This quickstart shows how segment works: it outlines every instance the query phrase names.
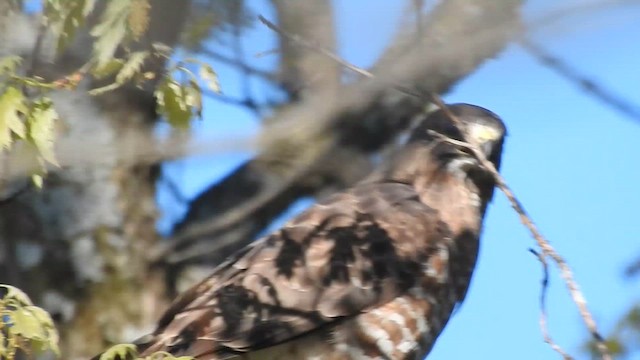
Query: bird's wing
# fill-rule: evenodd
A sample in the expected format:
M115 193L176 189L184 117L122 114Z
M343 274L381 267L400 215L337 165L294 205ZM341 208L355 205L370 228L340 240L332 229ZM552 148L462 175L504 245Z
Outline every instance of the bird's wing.
M444 236L437 212L420 202L417 193L408 185L397 183L359 185L349 192L336 195L314 206L294 219L277 232L256 242L222 265L209 277L182 295L170 308L162 319L150 342L145 345L147 352L162 350L177 354L200 356L213 353L220 355L247 352L274 345L333 324L391 300L414 285L422 270L421 266Z

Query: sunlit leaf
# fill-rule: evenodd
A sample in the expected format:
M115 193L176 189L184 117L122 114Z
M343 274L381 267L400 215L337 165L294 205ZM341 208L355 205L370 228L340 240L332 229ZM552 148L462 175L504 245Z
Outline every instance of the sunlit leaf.
M149 21L149 15L151 7L148 0L132 0L128 20L128 25L134 39L138 41L146 31L148 27Z
M0 148L9 148L13 141L13 133L20 138L25 138L25 125L19 115L26 112L25 98L23 93L15 87L8 87L2 95L0 95Z
M189 80L189 86L184 88L186 97L185 96L186 105L195 111L197 116L201 118L202 116L202 92L200 87L196 80Z
M78 1L71 1L70 4L74 4L65 15L63 22L58 33L58 40L56 50L58 54L62 53L70 42L74 39L78 29L84 21L84 17L82 13L82 0Z
M206 64L201 64L199 71L200 76L208 85L209 89L217 93L221 93L221 90L217 74L210 65Z
M31 345L41 353L50 350L55 353L59 353L58 341L59 339L58 333L53 320L48 312L39 307L33 306L26 307L37 320L43 329L45 334L45 340L35 339L32 340L37 340L37 344L33 344Z
M161 351L162 352L157 352L145 358L145 360L195 360L195 357L185 356L176 357L169 353Z
M107 4L107 6L102 15L101 20L91 31L91 35L95 37L96 41L94 42L93 55L98 67L102 66L111 59L112 59L118 47L124 39L127 33L127 22L130 6L130 0L110 0Z
M65 14L67 10L65 4L65 0L45 0L43 6L44 4L44 17L49 24L59 21L64 18ZM67 5L72 1L66 1Z
M42 174L32 174L31 177L32 182L37 189L41 189L43 188L44 180Z
M131 53L127 61L123 66L116 77L116 81L118 84L122 84L130 79L138 73L139 73L145 60L149 54L147 51L139 51Z
M79 28L84 24L87 17L91 12L95 5L95 0L45 0L44 9L46 25L58 36L57 49L58 53L62 52L75 36Z
M0 75L9 74L15 73L16 70L22 61L22 57L15 55L17 56L8 56L0 58Z
M161 56L168 56L171 54L172 48L169 46L165 44L159 42L155 42L152 44L152 48L155 53Z
M119 72L123 67L125 63L122 59L112 59L98 67L94 67L90 73L97 79L103 79L107 77L111 76Z
M44 160L57 166L57 162L53 150L54 145L56 120L58 120L58 115L54 108L51 99L43 98L34 102L28 117L28 138L35 146Z
M181 129L185 129L189 127L189 121L191 117L191 110L186 101L186 93L182 86L176 81L170 78L162 82L155 93L156 95L159 113L165 115L169 123L175 127Z
M9 316L12 318L13 326L8 329L10 333L21 336L28 339L45 340L47 334L36 316L30 311L29 307L22 307L9 312Z
M129 356L134 357L137 355L136 346L131 344L120 344L111 347L100 356L99 360L104 360L125 359L129 357Z

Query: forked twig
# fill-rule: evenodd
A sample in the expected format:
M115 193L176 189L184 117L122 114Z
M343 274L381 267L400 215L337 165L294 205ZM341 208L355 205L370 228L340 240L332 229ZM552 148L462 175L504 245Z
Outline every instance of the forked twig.
M541 263L543 270L543 277L541 281L540 304L540 313L539 324L544 340L553 350L557 352L566 360L573 360L573 358L561 348L558 344L554 342L549 333L547 323L546 299L548 290L549 280L549 269L546 257L533 249L528 249Z
M598 331L596 323L587 306L586 301L574 277L572 270L564 259L551 245L548 240L544 238L520 202L492 163L488 161L476 144L468 141L463 137L461 141L442 136L442 140L468 149L482 166L494 177L497 186L505 195L513 208L518 214L521 221L536 241L542 252L538 257L542 264L545 275L541 297L541 315L540 324L545 341L566 360L572 358L554 342L549 335L546 324L546 313L544 303L548 277L547 257L551 258L557 265L564 280L573 301L576 305L585 324L594 339L603 360L613 360L603 338ZM273 23L261 16L259 18L262 23L288 40L299 45L316 51L334 60L341 65L367 78L376 78L373 74L350 63L329 50L315 45L295 34L291 34L283 30ZM444 103L437 94L430 94L428 100L437 105L454 124L460 129L464 128L459 120ZM403 86L394 86L397 90L412 96L425 97Z

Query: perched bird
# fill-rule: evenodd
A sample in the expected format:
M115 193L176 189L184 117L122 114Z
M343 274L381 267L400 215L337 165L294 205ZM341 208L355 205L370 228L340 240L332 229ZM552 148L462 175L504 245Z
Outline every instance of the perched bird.
M473 142L498 169L506 130L498 116L480 107L464 103L448 106L461 123L461 130L440 110L431 113L413 130L406 143L391 160L383 164L370 176L352 188L321 201L293 219L277 231L253 243L219 266L210 276L181 295L161 318L155 331L137 342L143 357L160 350L179 356L186 355L200 360L237 359L422 359L431 349L454 309L465 298L478 253L479 241L485 211L494 191L495 180L466 148L444 140L434 132L456 140L466 139Z

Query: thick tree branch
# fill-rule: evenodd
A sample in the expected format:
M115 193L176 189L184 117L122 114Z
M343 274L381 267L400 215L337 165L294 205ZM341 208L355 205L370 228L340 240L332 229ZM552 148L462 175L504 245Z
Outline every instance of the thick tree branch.
M517 13L520 3L515 1L474 0L443 2L436 10L437 16L429 15L425 21L424 37L408 51L398 51L393 45L375 68L377 81L365 80L342 88L333 96L321 95L308 98L279 112L276 121L270 121L262 141L262 153L197 198L193 203L208 204L205 211L194 206L174 234L182 240L172 242L163 251L169 252L177 246L183 247L195 243L207 244L206 249L200 248L200 255L213 253L216 259L224 258L253 239L262 227L245 226L253 229L229 240L224 232L212 234L203 231L187 239L181 236L189 228L204 221L212 225L225 214L252 202L257 193L253 191L235 191L230 199L221 204L212 196L217 186L232 183L240 189L258 189L258 193L274 194L268 201L261 202L260 210L238 222L238 226L254 223L267 224L273 218L262 216L279 214L286 206L302 196L314 194L327 186L342 187L349 185L366 175L370 166L359 166L353 169L352 163L369 164L369 156L389 144L418 117L424 116L425 103L421 100L395 90L393 84L400 83L419 90L439 93L444 92L489 57L494 56L516 32L519 26ZM293 184L292 188L305 190L284 192L274 190L282 184ZM416 35L411 34L409 39L395 39L396 43L411 44ZM246 167L262 170L251 173L251 182L247 182ZM233 244L221 250L217 244L219 237L225 238L224 244ZM344 159L339 162L329 162L328 159ZM344 179L343 173L351 174ZM297 171L302 166L305 171Z
M294 99L299 98L302 93L312 96L319 92L333 92L339 87L340 69L336 63L310 49L297 46L293 44L285 37L281 36L279 40L280 46L280 75L282 82ZM332 5L331 1L325 0L310 1L290 0L273 0L280 26L287 31L292 32L312 41L321 47L335 51L336 44Z

